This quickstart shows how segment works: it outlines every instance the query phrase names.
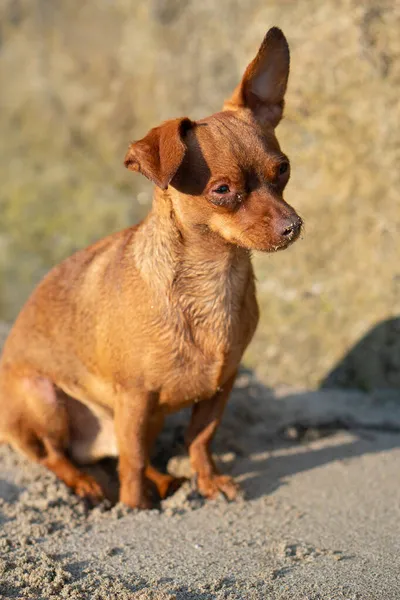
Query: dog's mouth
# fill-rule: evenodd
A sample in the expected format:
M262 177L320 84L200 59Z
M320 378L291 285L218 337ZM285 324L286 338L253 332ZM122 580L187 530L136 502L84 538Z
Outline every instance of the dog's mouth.
M251 252L252 250L271 253L287 249L291 245L301 236L303 229L303 221L297 214L296 217L284 227L279 230L279 225L272 225L271 221L267 224L270 226L266 229L262 228L255 228L254 225L249 226L242 231L240 235L231 236L227 237L218 232L214 232L208 225L202 225L203 232L212 233L225 240L226 243L245 249Z
M236 246L244 248L250 251L254 250L263 252L268 253L274 253L280 251L286 250L290 246L300 237L301 233L300 231L298 234L294 235L289 239L283 240L275 244L269 242L268 245L264 245L257 243L250 243L244 244L243 242L236 240L234 242Z

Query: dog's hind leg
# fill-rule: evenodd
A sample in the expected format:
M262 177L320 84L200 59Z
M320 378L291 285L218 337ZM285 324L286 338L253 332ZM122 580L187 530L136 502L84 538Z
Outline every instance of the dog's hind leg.
M101 488L93 478L79 470L69 459L65 453L68 446L69 430L68 414L62 398L58 397L55 387L50 380L42 376L34 374L15 378L1 386L0 414L2 423L0 437L9 443L14 448L53 472L69 487L80 496L88 498L92 502L99 501L103 496Z

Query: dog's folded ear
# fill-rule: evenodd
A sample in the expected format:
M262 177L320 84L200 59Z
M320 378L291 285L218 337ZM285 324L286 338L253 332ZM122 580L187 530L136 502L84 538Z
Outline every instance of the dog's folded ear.
M186 145L184 140L186 132L195 124L187 117L167 121L155 128L151 129L147 135L141 140L131 143L125 158L124 163L127 168L141 173L162 189L167 189L168 186L182 163L186 150Z
M246 69L241 82L235 90L231 98L224 103L224 110L236 110L242 108L250 108L261 124L269 124L276 127L282 117L284 105L284 97L286 90L289 73L290 59L289 47L286 38L279 28L273 27L267 33L256 56Z

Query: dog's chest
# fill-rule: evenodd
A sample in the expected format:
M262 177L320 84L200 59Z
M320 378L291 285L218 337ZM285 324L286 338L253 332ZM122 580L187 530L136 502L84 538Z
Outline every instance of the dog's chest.
M239 346L232 343L235 337L233 331L231 339L219 337L218 344L215 338L211 344L210 340L216 332L205 327L197 330L191 339L175 337L169 346L169 367L166 373L158 374L162 380L160 396L160 403L172 410L189 403L211 397L222 383L228 377L227 373L234 371L243 351Z
M160 399L166 410L174 410L191 402L211 397L224 382L235 372L243 353L255 330L258 316L254 292L253 282L248 273L233 274L238 278L232 281L221 280L204 286L200 280L198 287L185 290L169 307L169 317L166 322L168 333L165 338L166 344L161 344L159 349L163 354L165 366L165 351L169 356L169 368L162 376Z

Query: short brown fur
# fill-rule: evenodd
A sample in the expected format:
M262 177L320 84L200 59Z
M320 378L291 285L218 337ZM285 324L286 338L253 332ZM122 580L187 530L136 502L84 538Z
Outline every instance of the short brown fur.
M259 51L223 111L196 123L186 118L167 121L130 146L124 162L129 169L141 172L156 184L152 210L143 222L106 238L66 259L46 276L24 306L6 342L0 364L0 438L53 471L77 493L95 501L103 496L99 484L75 465L119 455L120 500L132 507L150 507L146 481L152 480L162 498L178 484L171 476L157 472L149 463L150 451L168 413L193 404L193 412L186 439L192 466L197 476L199 492L210 498L221 492L231 499L238 493L234 480L217 472L209 447L221 419L242 356L256 329L258 314L250 250L274 251L288 247L299 235L302 221L281 196L289 177L289 164L273 132L282 115L289 68L289 50L281 30L270 29Z

